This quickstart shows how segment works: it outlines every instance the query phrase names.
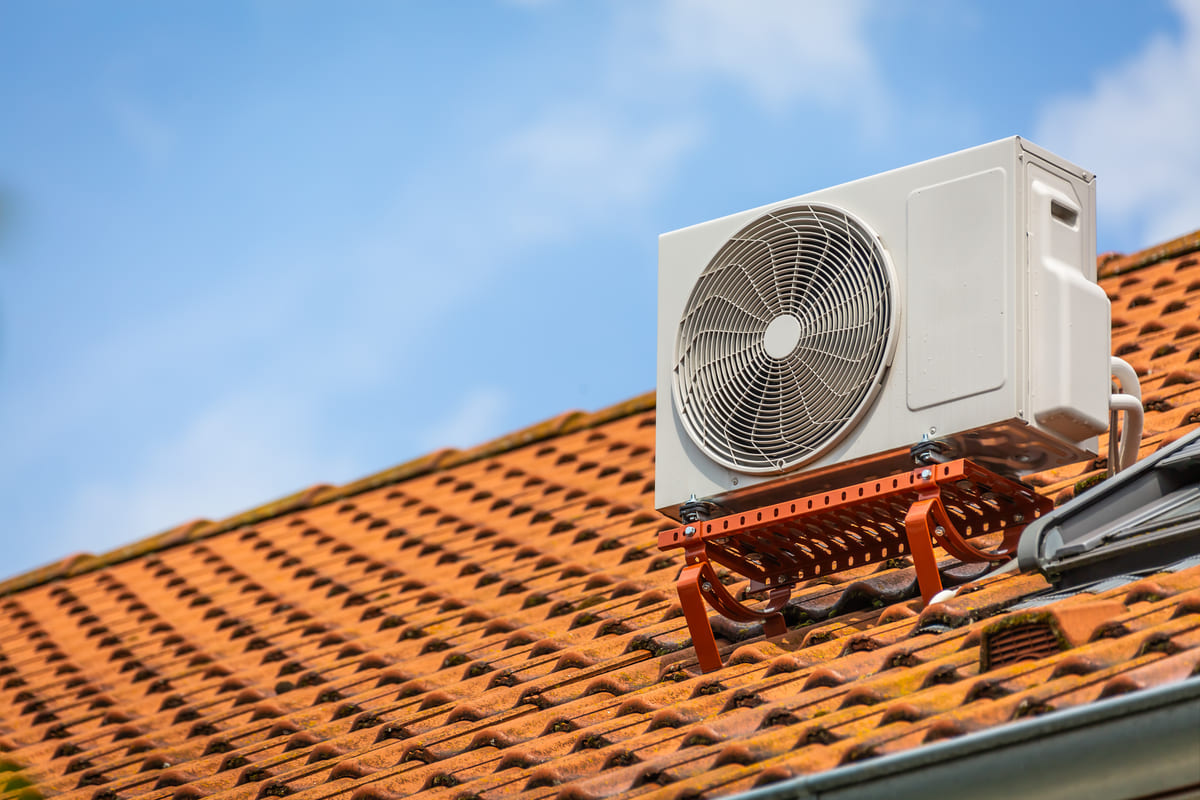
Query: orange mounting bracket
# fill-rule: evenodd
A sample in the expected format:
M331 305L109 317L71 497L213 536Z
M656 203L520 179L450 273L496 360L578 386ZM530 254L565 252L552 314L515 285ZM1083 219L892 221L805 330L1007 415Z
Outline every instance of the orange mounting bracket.
M927 603L943 588L933 548L935 544L960 561L995 562L1011 559L1023 528L1054 505L1026 485L991 472L964 458L947 463L918 467L912 471L750 511L682 525L659 533L659 549L683 548L686 563L675 585L702 671L710 672L723 666L704 604L735 622L761 621L768 636L782 635L787 629L781 612L796 582L908 554L913 558L923 601ZM713 566L714 562L751 581L745 594L766 597L766 603L759 609L748 607L726 589ZM1001 532L1001 542L990 551L978 548L967 540Z

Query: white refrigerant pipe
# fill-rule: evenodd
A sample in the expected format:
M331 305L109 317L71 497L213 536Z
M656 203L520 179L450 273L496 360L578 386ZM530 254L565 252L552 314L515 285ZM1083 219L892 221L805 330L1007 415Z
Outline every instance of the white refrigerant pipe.
M1120 392L1111 395L1109 402L1112 422L1109 433L1109 473L1115 474L1131 466L1136 462L1143 429L1144 417L1140 384L1134 369L1123 359L1113 356L1111 360L1111 375L1120 384ZM1115 422L1119 412L1124 412L1124 420L1120 430L1120 443L1118 449L1114 438L1116 434Z
M1110 395L1111 422L1109 436L1109 472L1110 476L1133 465L1137 460L1144 420L1140 383L1134 369L1121 358L1111 357L1111 375L1119 382L1120 392ZM931 603L945 602L953 598L963 589L976 581L972 581L958 587L942 590L931 599ZM998 569L988 573L988 577L1018 569L1018 560L1014 558ZM1125 419L1120 431L1119 448L1115 437L1117 416L1123 412Z
M1110 476L1131 466L1137 461L1144 420L1140 383L1134 369L1121 358L1111 357L1111 375L1119 382L1120 392L1110 395L1109 470ZM950 600L966 587L976 582L971 581L957 587L941 591L930 600L931 604ZM1018 560L1014 558L1001 567L988 573L988 577L1018 569ZM1119 448L1116 437L1117 417L1123 411L1125 418L1120 431Z

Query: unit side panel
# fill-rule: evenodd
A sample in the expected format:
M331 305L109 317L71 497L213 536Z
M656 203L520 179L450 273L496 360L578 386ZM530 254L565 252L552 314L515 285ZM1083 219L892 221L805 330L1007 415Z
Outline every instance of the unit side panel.
M1031 159L1026 163L1028 253L1030 286L1031 405L1033 418L1040 426L1072 441L1081 442L1107 429L1111 306L1103 290L1094 281L1095 262L1090 183L1064 175L1040 160Z
M919 188L908 197L907 407L914 411L1003 388L1009 381L1010 360L1008 331L1012 320L1012 255L1010 249L1011 205L1008 170L998 167L948 182Z

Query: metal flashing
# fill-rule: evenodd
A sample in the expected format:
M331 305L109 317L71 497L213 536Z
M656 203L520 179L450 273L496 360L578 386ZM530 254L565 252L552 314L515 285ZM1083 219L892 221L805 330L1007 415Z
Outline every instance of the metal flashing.
M1196 430L1140 462L1132 468L1096 486L1083 495L1030 524L1021 537L1018 552L1019 565L1025 570L1039 570L1059 588L1075 588L1103 579L1165 566L1200 551L1200 430Z

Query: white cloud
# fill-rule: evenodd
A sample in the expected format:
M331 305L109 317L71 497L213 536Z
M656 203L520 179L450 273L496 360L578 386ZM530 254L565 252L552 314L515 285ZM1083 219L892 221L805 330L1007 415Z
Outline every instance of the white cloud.
M153 165L159 165L168 159L175 146L175 136L172 130L143 103L127 95L113 93L106 100L105 105L118 131L143 159Z
M841 2L796 2L792 0L747 0L735 3L724 0L666 0L656 21L659 53L668 68L733 82L768 108L778 110L803 98L813 98L836 106L860 104L877 96L877 71L864 32L870 4L856 0Z
M618 211L624 216L630 216L663 188L698 138L697 125L681 120L635 123L623 120L620 109L571 106L554 109L511 137L501 148L501 157L512 175L513 197L508 198L511 219L522 238L555 238L568 229L594 223Z
M1038 141L1097 174L1101 232L1114 227L1133 248L1172 238L1200 227L1200 72L1200 0L1178 0L1174 4L1183 25L1178 37L1157 36L1135 57L1099 75L1087 93L1058 100L1044 110L1038 126Z
M427 428L422 439L424 448L430 451L445 447L456 447L463 448L482 443L498 435L503 418L509 406L509 399L506 393L496 387L479 387L464 397L460 403L445 417Z
M331 480L357 474L359 469L343 460L320 459L305 433L313 427L312 414L302 407L284 407L266 394L245 394L229 398L191 420L175 437L152 448L135 467L122 475L98 475L78 486L63 505L61 524L46 527L56 532L55 551L83 550L98 553L199 517L220 519L304 488L319 479Z
M622 7L614 16L606 64L580 99L549 106L502 144L499 153L508 195L502 197L513 233L525 241L549 240L598 222L611 223L615 214L631 218L659 193L664 192L675 174L699 145L712 121L700 95L727 81L770 110L781 111L807 99L854 111L868 132L876 128L886 106L865 29L869 6L866 1L797 3L784 0L749 0L737 4L714 0L665 0Z
M170 364L189 363L215 371L223 358L237 370L231 386L255 386L185 419L176 435L90 479L65 485L61 514L44 527L63 534L46 557L74 549L99 551L199 516L220 518L318 481L349 480L360 471L317 455L322 412L403 372L429 333L450 320L461 326L462 307L541 244L603 228L611 236L642 225L648 210L698 148L713 117L702 94L725 81L772 109L810 99L845 104L843 94L870 90L876 72L865 44L863 4L716 3L614 4L613 29L596 32L608 42L571 96L548 100L516 127L488 129L489 140L407 174L391 207L338 243L339 252L310 255L300 265L254 264L253 272L283 288L221 286L235 301L220 305L205 297L191 311L172 309L173 321L140 317L41 380L0 402L0 408L47 409L38 421L11 441L6 477L70 435L62 419L88 424L121 407L123 390L158 382L172 392L180 384ZM424 449L474 445L500 433L513 400L500 388L482 387L466 394L444 416L404 440ZM111 121L148 163L169 158L176 143L173 131L132 93L110 90L100 96ZM350 309L334 327L305 323ZM246 374L247 354L261 354L262 372ZM59 398L61 386L81 387L73 397ZM262 297L275 298L266 311L253 305ZM292 338L301 345L277 348L274 341ZM336 281L323 265L338 263Z

